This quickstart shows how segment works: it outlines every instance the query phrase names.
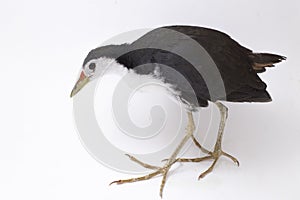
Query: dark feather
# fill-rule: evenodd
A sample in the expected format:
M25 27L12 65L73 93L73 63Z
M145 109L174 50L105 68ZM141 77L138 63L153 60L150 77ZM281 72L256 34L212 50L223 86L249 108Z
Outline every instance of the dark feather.
M169 67L169 69L161 68L161 75L167 83L174 85L182 93L181 97L195 106L207 106L209 101L225 100L235 102L267 102L272 100L266 89L266 85L259 77L257 73L265 71L265 67L270 67L286 58L278 55L254 53L249 49L242 46L226 34L216 30L201 27L187 26L168 26L155 29L147 33L131 44L127 45L101 47L91 51L85 60L85 64L90 59L103 56L115 58L120 63L129 68L136 70L137 73L144 74L154 73L153 72L157 64L162 64ZM200 56L200 61L199 66L206 70L213 66L211 61L206 57L204 52L195 52L189 43L190 39L201 45L212 59L216 66L222 79L225 89L224 95L220 92L223 88L213 84L216 78L215 76L206 77L202 74L198 72L190 61L176 52L187 52L195 58ZM181 74L182 79L177 76L176 72ZM208 85L213 85L212 89L209 90ZM193 99L193 93L196 93L196 99ZM170 34L171 31L181 34ZM171 74L170 69L174 70Z

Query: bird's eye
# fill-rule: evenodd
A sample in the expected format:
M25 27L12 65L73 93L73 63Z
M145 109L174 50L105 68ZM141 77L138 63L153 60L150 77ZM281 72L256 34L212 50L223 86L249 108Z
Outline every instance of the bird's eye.
M96 64L94 63L92 63L88 66L90 70L94 71L96 66Z

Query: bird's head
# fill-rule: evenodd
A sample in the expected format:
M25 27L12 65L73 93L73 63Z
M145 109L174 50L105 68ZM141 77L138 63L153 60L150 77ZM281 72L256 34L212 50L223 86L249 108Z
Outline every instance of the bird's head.
M95 79L99 77L104 73L111 63L113 59L109 59L104 57L99 57L101 58L93 59L84 64L78 80L73 88L73 89L70 96L71 97L75 96L86 84Z
M78 93L87 83L101 76L110 68L116 64L116 58L123 54L124 52L128 51L128 44L124 44L120 45L111 45L99 47L90 51L83 63L82 71L81 72L79 78L74 87L72 91L70 96L72 97Z

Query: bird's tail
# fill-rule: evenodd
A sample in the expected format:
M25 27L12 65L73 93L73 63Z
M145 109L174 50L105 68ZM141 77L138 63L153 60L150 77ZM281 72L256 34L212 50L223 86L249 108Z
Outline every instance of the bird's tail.
M253 69L258 73L260 73L266 71L265 67L274 67L274 64L281 62L282 60L286 60L286 57L274 54L266 53L253 53L250 55L249 56L253 62Z

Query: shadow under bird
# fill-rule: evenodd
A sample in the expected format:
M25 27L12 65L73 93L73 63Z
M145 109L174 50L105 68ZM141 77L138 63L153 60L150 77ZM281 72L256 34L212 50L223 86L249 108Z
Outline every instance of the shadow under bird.
M221 147L223 132L227 117L228 109L221 101L238 102L270 102L271 98L269 94L266 90L266 85L260 78L258 74L266 71L267 68L272 67L286 58L283 56L267 53L255 53L251 50L242 46L226 34L219 31L207 28L192 26L167 26L154 29L130 44L114 45L103 46L90 51L84 61L82 71L78 80L71 93L71 98L75 95L89 82L101 77L107 72L120 69L124 73L132 73L131 78L146 77L158 80L168 88L167 92L176 97L176 99L185 105L188 118L188 122L186 126L186 134L162 167L147 164L130 155L127 155L130 159L146 168L153 170L153 172L144 176L116 181L111 183L120 184L127 183L150 179L158 175L162 175L162 180L160 188L160 196L162 197L163 191L168 173L172 165L177 162L200 162L204 160L213 160L211 166L198 177L202 178L212 171L219 158L223 156L227 157L239 165L238 159L223 151ZM193 114L198 108L208 106L208 101L215 103L219 109L221 116L218 134L214 149L210 151L201 146L194 136L195 125L193 118ZM178 154L186 142L191 139L199 149L208 155L204 157L194 158L177 158Z

